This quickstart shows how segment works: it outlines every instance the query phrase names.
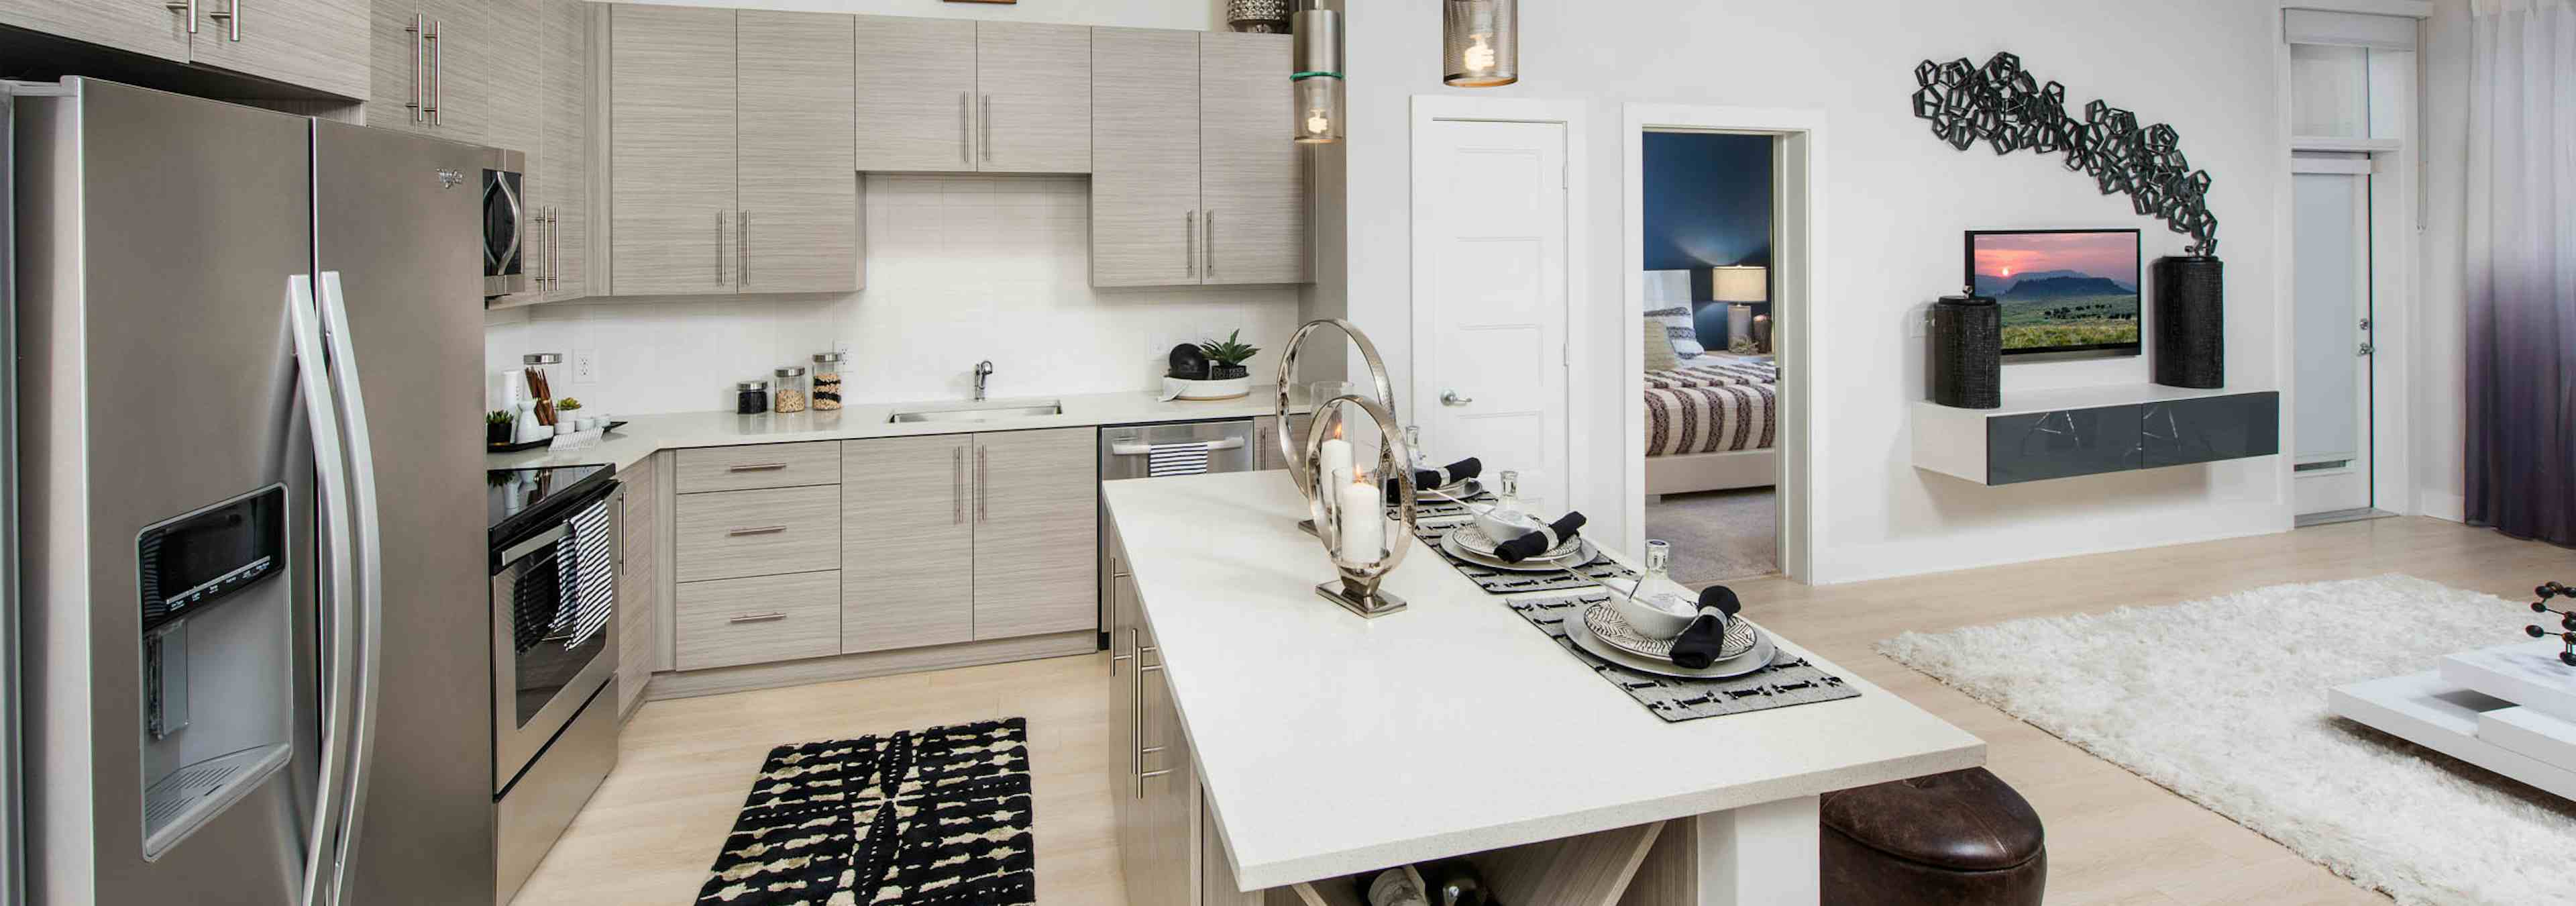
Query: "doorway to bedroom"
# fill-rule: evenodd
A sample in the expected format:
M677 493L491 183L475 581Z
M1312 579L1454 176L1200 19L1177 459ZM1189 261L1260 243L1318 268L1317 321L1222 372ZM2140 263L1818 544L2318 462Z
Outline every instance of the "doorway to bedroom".
M1775 308L1780 135L1650 128L1642 131L1638 168L1639 257L1626 263L1641 270L1644 435L1642 521L1645 537L1671 544L1673 579L1694 586L1783 572L1780 435L1784 417L1778 345L1786 312Z

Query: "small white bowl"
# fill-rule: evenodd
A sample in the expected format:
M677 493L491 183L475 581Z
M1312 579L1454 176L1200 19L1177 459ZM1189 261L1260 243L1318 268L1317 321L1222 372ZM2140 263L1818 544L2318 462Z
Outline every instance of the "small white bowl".
M1515 510L1505 511L1488 508L1474 512L1474 522L1478 529L1498 544L1510 541L1538 530L1544 524L1534 516Z
M1641 635L1658 640L1677 638L1697 616L1696 605L1671 593L1651 592L1633 596L1623 594L1613 600L1618 613L1629 626ZM1686 606L1690 609L1679 612L1674 609Z

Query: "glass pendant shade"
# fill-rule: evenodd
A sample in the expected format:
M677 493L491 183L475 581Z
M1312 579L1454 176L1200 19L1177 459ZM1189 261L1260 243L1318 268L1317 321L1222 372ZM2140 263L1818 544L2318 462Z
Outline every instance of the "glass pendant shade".
M1444 82L1456 87L1492 87L1512 84L1518 80L1517 53L1517 0L1444 0Z
M1308 8L1295 14L1293 27L1291 134L1294 142L1313 144L1335 143L1344 138L1345 90L1342 69L1341 31L1338 11Z

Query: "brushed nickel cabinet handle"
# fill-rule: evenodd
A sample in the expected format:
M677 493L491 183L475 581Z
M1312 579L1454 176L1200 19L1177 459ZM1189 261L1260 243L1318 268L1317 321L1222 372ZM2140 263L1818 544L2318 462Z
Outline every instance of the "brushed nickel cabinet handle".
M736 211L737 230L736 269L738 285L747 286L751 283L748 276L748 210Z
M748 463L729 466L727 471L735 473L778 470L786 468L788 464L784 462L767 462L765 463Z
M976 451L975 499L976 521L981 524L988 519L988 500L989 494L987 449L979 446Z
M426 123L427 105L425 90L426 80L425 76L428 53L428 27L425 15L416 12L413 23L404 29L413 36L415 63L411 100L405 105L410 111L413 124ZM190 0L189 5L193 10L195 0ZM190 32L196 31L192 20Z
M164 4L165 8L173 12L179 12L185 14L185 22L186 32L191 35L198 33L199 28L198 24L197 3L193 0L171 0Z
M560 292L560 208L550 205L548 218L549 228L549 246L548 283L552 291Z
M208 11L205 17L226 23L228 32L228 41L237 42L241 41L239 10L239 0L228 0L228 9L223 11ZM193 27L190 33L195 33Z
M1196 248L1197 244L1197 219L1195 210L1184 213L1185 229L1184 257L1185 261L1185 276L1197 276Z
M1205 263L1205 276L1212 278L1216 276L1217 271L1214 254L1214 240L1215 234L1213 209L1202 213L1205 223L1202 231L1205 248L1203 259Z
M728 622L734 624L740 624L775 621L785 619L787 615L782 612L765 612L767 613L744 614L731 617Z
M430 97L428 109L429 123L434 127L443 125L443 21L431 20L427 37L430 46L431 62Z
M960 130L959 137L960 160L971 164L973 160L973 134L970 92L960 92L958 96L958 118Z
M965 492L964 446L952 447L952 524L964 524Z
M981 108L979 118L980 140L982 159L990 163L993 159L992 95L984 93L981 100Z
M714 283L719 286L725 285L724 249L725 245L722 240L722 235L725 231L726 211L718 208L715 213L715 241L714 246L715 260Z
M732 529L727 532L728 537L736 537L756 535L781 533L787 530L787 525L771 525L767 526L749 527Z

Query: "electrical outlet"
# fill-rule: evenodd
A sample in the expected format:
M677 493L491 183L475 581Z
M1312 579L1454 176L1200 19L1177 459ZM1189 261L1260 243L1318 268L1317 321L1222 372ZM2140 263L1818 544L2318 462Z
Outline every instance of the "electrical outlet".
M592 384L598 381L597 352L590 350L581 350L573 353L572 359L574 384Z

